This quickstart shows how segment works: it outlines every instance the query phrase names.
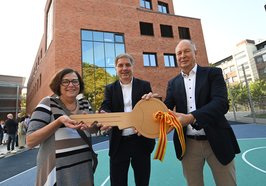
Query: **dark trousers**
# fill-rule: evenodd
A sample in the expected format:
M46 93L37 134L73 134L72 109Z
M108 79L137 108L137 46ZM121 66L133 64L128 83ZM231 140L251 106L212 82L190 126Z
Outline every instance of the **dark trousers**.
M2 132L0 132L0 144L2 144L3 137L4 133ZM0 127L1 127L1 126L0 125Z
M16 135L14 134L8 134L8 135L7 150L10 151L10 144L11 146L11 150L14 150L14 148L16 140Z
M110 176L111 186L127 186L128 184L128 172L130 164L131 164L134 173L135 185L138 186L147 186L149 185L150 173L151 159L150 158L151 154L143 151L139 146L140 141L138 139L137 135L136 135L132 137L122 137L118 151L114 157L110 157Z

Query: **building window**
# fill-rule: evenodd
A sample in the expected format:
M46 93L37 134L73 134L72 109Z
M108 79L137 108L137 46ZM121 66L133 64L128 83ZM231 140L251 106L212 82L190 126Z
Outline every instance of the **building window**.
M46 51L49 48L50 44L53 39L53 1L51 1L49 9L47 15L46 22L47 20L46 31Z
M141 35L145 35L154 36L153 24L152 23L140 22L140 29Z
M259 56L255 58L256 63L258 64L263 63L263 59L262 56Z
M163 37L173 37L173 35L172 26L166 25L160 25L161 35Z
M104 86L116 80L117 79L116 74L114 62L116 56L122 53L125 53L124 35L119 33L104 32L88 30L81 30L82 59L82 63L83 77L85 84L85 91L84 95L89 99L95 109L98 109L100 105L104 95Z
M178 27L179 34L179 38L182 39L191 39L189 28L183 27Z
M177 65L176 61L175 54L164 54L164 61L165 67L176 67Z
M266 62L266 54L263 54L262 57L264 62Z
M230 72L232 72L236 71L236 67L234 66L230 66Z
M232 77L232 81L235 82L239 81L237 80L239 79L235 76L236 77Z
M224 71L224 74L227 74L231 71L230 70L229 68L226 68L222 71Z
M158 5L158 11L162 13L169 13L169 11L168 4L163 2L160 2L159 0Z
M152 8L152 4L151 0L140 0L140 7L144 8L149 9L151 10Z
M157 60L156 53L143 53L143 62L144 66L148 67L148 66L152 67L156 67L157 65Z

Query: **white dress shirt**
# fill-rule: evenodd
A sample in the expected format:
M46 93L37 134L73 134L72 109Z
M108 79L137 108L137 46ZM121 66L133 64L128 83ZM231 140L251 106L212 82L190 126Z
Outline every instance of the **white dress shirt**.
M181 72L182 76L183 76L186 93L187 101L187 112L189 113L195 110L196 110L195 95L195 89L196 79L197 65L195 65L193 69L189 72L189 75L184 74L186 73ZM198 130L196 130L189 124L187 128L187 135L205 135L205 133L204 129Z
M132 110L132 82L134 80L131 80L131 82L128 84L122 84L120 81L120 83L122 90L123 96L124 108L124 112L131 112ZM122 134L122 136L126 136L130 135L135 134L135 129L133 128L125 128L127 129L123 129Z

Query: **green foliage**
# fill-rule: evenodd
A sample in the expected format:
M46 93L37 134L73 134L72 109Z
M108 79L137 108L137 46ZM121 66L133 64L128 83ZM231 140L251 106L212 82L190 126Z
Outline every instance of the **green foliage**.
M21 108L20 112L21 116L25 116L26 114L26 93L23 93L21 96L20 108Z
M83 66L83 78L85 85L84 96L89 100L92 105L94 109L94 110L98 110L103 100L104 96L104 90L106 85L116 80L118 78L115 76L113 76L106 72L107 71L103 68L101 68L91 64L84 63Z
M266 84L265 80L257 80L257 81L249 83L249 87L253 104L257 105L260 109L264 109L265 105L266 91ZM245 107L248 108L249 106L248 102L249 104L248 90L246 86L241 83L230 86L229 85L228 89L230 97L230 105L232 105L232 100L234 100L234 102L236 105L240 105Z
M266 93L266 81L262 80L257 80L254 82L250 83L250 90L252 97L253 100L256 105L258 105L262 110L263 108L265 103Z

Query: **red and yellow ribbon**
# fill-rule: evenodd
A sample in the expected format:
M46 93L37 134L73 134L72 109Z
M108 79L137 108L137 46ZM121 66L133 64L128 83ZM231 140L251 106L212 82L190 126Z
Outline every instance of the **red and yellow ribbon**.
M161 161L163 161L166 150L167 138L167 131L166 132L167 126L169 126L168 128L173 127L176 129L181 146L182 150L182 156L184 155L185 149L185 141L182 124L179 121L171 112L163 112L159 111L154 115L155 119L159 120L160 124L160 128L158 144L156 150L154 157L154 159L158 159Z

